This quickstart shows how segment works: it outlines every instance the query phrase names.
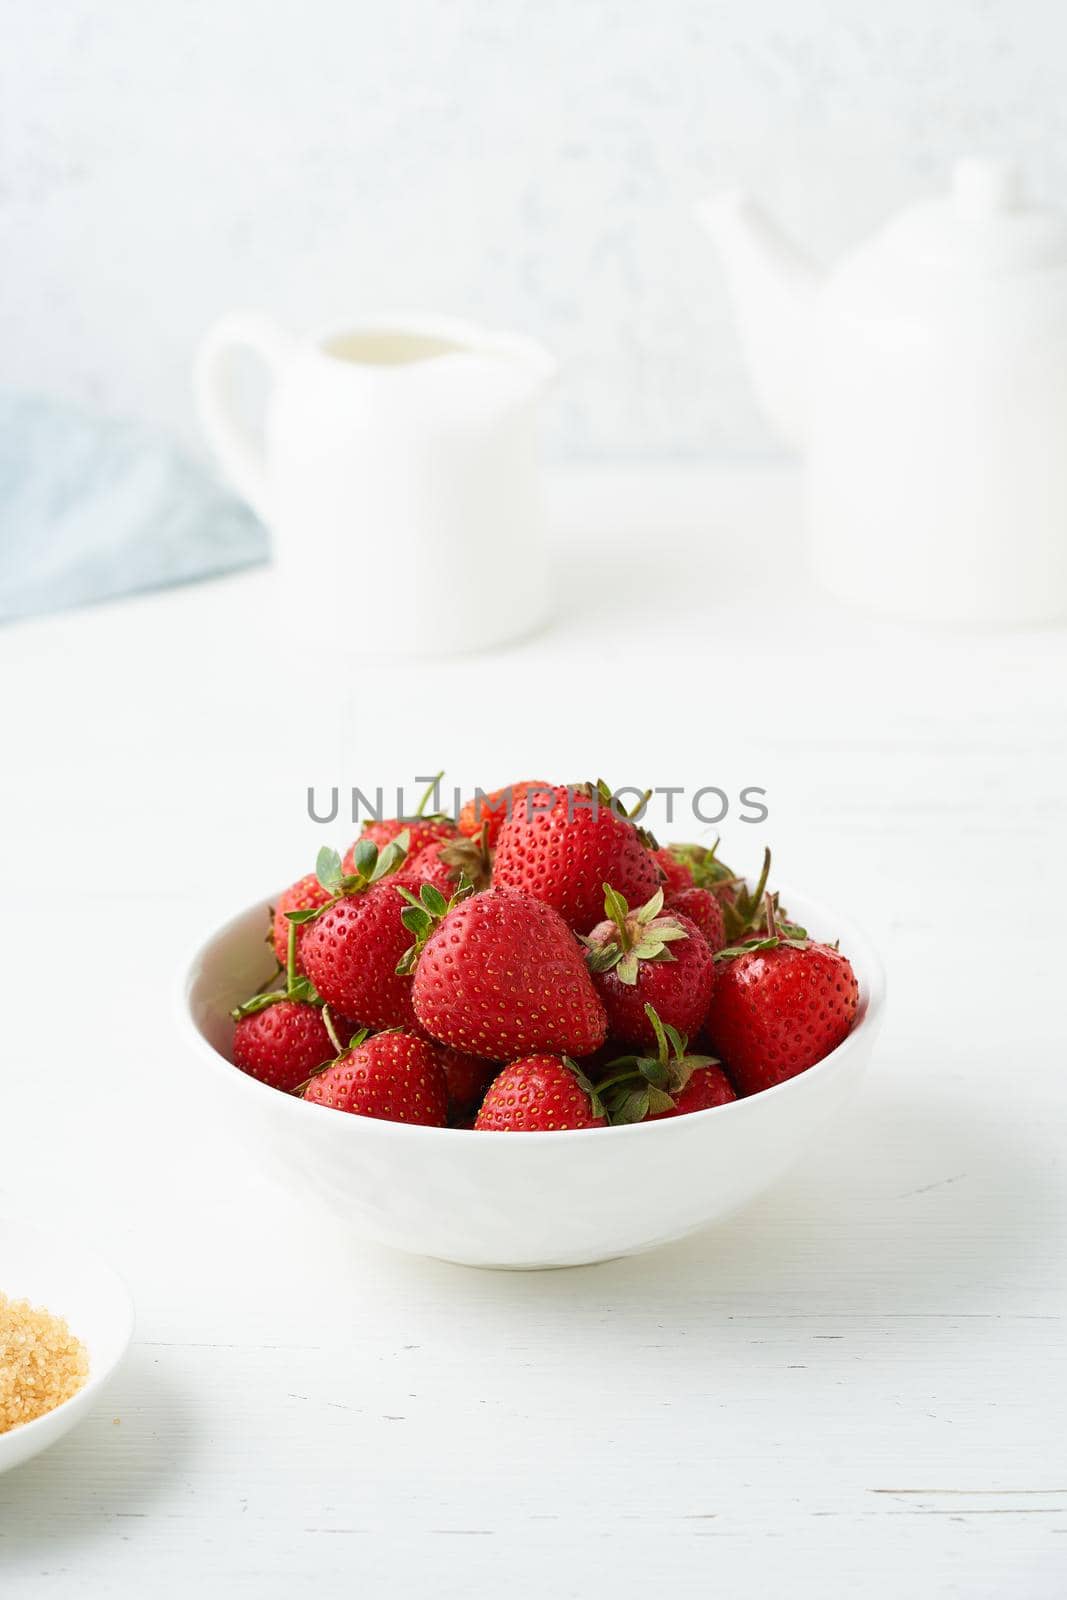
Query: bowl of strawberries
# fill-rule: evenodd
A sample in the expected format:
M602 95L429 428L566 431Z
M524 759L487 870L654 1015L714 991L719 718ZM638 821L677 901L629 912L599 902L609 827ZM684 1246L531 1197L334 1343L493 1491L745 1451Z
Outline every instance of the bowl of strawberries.
M195 954L182 983L180 1018L220 1109L248 1148L292 1190L326 1206L361 1234L403 1250L483 1267L532 1268L583 1264L648 1249L721 1219L774 1183L845 1101L870 1056L885 1001L879 958L856 926L801 895L771 885L769 851L753 883L724 865L715 846L658 843L602 784L554 785L537 781L479 794L454 818L425 814L369 822L345 854L321 850L315 871L227 922Z

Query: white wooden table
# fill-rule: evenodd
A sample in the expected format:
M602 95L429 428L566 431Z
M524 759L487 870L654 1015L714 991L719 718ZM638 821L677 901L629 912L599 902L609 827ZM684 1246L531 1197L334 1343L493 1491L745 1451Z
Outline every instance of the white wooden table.
M809 592L799 572L796 483L787 472L574 473L552 484L564 587L556 628L497 657L398 668L325 662L301 646L269 571L2 630L3 1150L0 1199L86 1235L127 1274L140 1310L134 1353L103 1404L80 1431L0 1484L0 1587L12 1598L157 1595L634 1596L662 1593L1054 1597L1067 1591L1064 981L1067 633L933 634L841 613ZM727 1226L647 1256L559 1274L487 1274L394 1255L354 1240L267 1185L213 1124L171 1025L171 987L183 953L226 912L302 870L327 836L304 812L307 784L403 782L442 765L463 786L531 775L768 789L768 826L724 825L724 852L750 867L770 839L782 874L866 921L890 968L890 1013L875 1067L846 1117L777 1190Z

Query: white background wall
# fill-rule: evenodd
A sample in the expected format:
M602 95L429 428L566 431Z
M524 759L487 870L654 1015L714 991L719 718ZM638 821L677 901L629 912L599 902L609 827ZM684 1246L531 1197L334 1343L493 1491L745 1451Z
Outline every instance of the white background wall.
M306 327L338 325L366 310L417 304L513 325L544 337L566 367L551 422L554 451L566 455L756 454L775 448L749 397L712 251L690 218L691 201L730 178L754 184L808 243L827 255L938 178L958 153L1016 154L1039 195L1067 203L1067 9L1049 0L451 0L5 0L0 87L0 332L3 381L52 389L119 412L139 413L193 436L186 372L196 335L219 309L256 302Z

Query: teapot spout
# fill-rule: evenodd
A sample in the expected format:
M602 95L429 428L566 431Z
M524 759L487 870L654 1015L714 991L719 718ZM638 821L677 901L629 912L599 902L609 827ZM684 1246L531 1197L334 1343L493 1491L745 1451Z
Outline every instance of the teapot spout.
M788 445L801 448L805 436L809 366L815 305L820 276L812 261L789 241L746 193L730 190L697 207L697 214L718 248L738 319L742 345L761 406Z

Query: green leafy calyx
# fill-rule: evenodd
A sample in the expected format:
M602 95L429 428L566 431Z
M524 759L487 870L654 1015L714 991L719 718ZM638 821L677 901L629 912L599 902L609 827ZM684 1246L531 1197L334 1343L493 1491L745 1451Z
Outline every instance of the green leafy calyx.
M360 839L353 848L354 873L344 874L342 859L334 849L327 847L320 849L316 863L316 878L330 897L322 906L285 913L290 924L301 925L316 919L341 899L361 893L397 871L406 859L410 842L409 830L403 830L381 850L370 840Z
M647 1003L644 1009L654 1031L657 1046L656 1055L629 1054L618 1058L609 1064L606 1078L597 1086L610 1124L619 1125L641 1121L650 1116L673 1110L676 1103L675 1097L686 1087L693 1072L701 1068L718 1064L715 1057L687 1053L688 1039L671 1025L663 1023L655 1009Z
M629 986L637 985L641 961L673 961L677 959L669 948L671 943L689 936L676 917L662 914L665 899L661 888L642 906L632 913L624 896L605 882L604 887L606 918L615 926L612 934L602 942L586 937L587 963L592 973L614 971L621 982Z
M457 882L465 877L477 892L488 888L491 880L492 863L488 842L488 822L484 822L476 836L458 836L443 843L438 851L440 859L450 870Z
M754 887L750 889L743 876L737 874L717 857L719 842L717 838L710 848L692 844L676 844L669 847L672 857L691 872L695 886L712 890L722 907L725 936L729 947L736 947L753 938L766 936L767 928L763 915L772 854L765 848L760 874ZM807 934L802 927L787 920L775 893L773 898L780 932L790 938L803 939Z
M418 897L402 885L396 885L397 892L406 903L401 913L401 919L405 927L413 936L413 942L404 953L394 970L399 975L407 975L413 972L423 948L434 930L451 910L474 892L473 885L465 876L461 876L459 885L449 900L433 885L427 883L421 884Z
M720 963L732 960L744 955L785 946L797 949L807 948L809 943L805 930L794 924L778 920L777 895L767 892L764 896L764 906L762 916L763 931L746 940L736 941L716 953L714 960Z

